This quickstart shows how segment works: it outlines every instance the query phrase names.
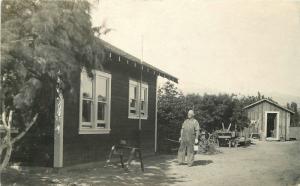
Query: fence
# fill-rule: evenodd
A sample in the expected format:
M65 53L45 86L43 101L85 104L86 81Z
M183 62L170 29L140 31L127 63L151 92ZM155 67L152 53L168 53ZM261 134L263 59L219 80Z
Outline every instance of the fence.
M295 139L300 140L300 127L290 127L290 131L288 132L290 132L289 137L290 135L290 139Z

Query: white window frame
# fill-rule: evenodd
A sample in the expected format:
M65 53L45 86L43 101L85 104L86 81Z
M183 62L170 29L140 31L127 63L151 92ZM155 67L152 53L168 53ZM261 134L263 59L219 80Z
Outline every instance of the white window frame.
M280 112L278 111L265 111L264 117L265 116L264 120L266 121L264 121L265 127L264 125L265 132L264 130L265 139L268 140L278 140L280 139L279 134L280 127L279 129L280 122L279 124L280 120ZM276 120L277 123L276 130L276 138L271 137L267 137L267 115L270 113L277 114L276 118L277 122Z
M92 111L91 115L92 118L90 123L91 123L92 128L87 128L81 126L86 122L82 122L82 99L83 101L82 92L82 86L80 85L80 99L79 120L79 134L109 134L111 130L110 126L111 106L111 74L96 70L91 71L93 72L94 77L92 80L92 84L93 90L92 88L93 93L92 104ZM103 121L98 121L97 118L97 110L98 100L96 94L96 89L97 89L96 85L97 77L99 76L103 78L103 77L107 79L107 93L106 91L107 96L106 105L106 109L105 120ZM97 123L101 122L107 123L106 128L97 128ZM86 70L82 70L82 72L80 73L87 73ZM81 84L81 75L80 76L80 82Z
M145 97L145 114L143 115L141 115L141 119L145 120L148 119L148 105L149 89L148 84L144 82L140 83L141 82L131 79L130 78L129 83L128 106L128 118L131 119L139 119L139 114L141 105L140 98L140 86L142 83L142 88L148 89ZM136 110L136 114L133 114L129 111L131 110L130 103L131 99L130 98L130 87L132 86L137 87L137 99Z

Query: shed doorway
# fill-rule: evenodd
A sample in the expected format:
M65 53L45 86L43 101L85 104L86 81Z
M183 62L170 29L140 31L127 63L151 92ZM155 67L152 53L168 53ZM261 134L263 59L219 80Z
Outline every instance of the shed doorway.
M279 119L279 114L277 113L266 113L266 137L267 139L276 140L278 139L279 125L278 123Z

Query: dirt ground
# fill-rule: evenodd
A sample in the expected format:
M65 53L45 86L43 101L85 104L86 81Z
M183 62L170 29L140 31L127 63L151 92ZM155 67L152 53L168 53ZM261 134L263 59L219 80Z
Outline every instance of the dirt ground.
M243 185L252 186L265 186L269 185L274 186L300 185L300 141L293 141L289 142L258 142L246 148L241 147L237 148L219 148L222 153L214 155L196 155L195 160L195 164L192 168L185 165L180 166L176 164L176 157L173 155L163 155L147 158L145 160L145 173L141 173L138 162L135 162L129 171L125 171L117 164L107 167L103 167L103 162L101 162L65 168L56 172L52 169L32 168L23 168L22 170L10 169L2 174L2 185L74 185L99 185L103 186L134 185L161 185L166 186L170 185L185 186L213 185L214 186L239 186Z

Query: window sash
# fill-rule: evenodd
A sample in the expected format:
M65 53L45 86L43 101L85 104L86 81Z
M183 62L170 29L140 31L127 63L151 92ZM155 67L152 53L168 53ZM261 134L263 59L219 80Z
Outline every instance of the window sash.
M97 123L102 122L100 123L105 123L107 120L107 103L105 102L99 102L98 100L97 104L97 108L96 112L97 114L96 119L97 117L96 121ZM99 113L98 114L99 108L99 103L102 103L104 106L104 110L103 117L105 118L102 119L98 119Z
M137 114L138 106L138 84L134 82L131 82L129 86L129 112L131 115L135 115ZM134 106L132 106L132 102L134 101ZM134 113L131 112L134 111Z
M141 113L145 114L147 111L148 105L148 101L147 103L148 99L148 88L146 88L142 86L142 90L141 101L140 105L141 107Z
M81 80L80 78L81 84L81 90L80 95L81 95L83 99L93 99L93 91L94 93L93 88L93 80L91 80L88 76L86 72L82 73L81 74Z
M103 131L108 133L110 130L110 103L111 79L111 75L103 72L97 71L93 71L94 75L94 77L92 80L93 97L91 99L87 98L84 98L82 94L82 85L80 92L81 92L80 97L80 115L79 132L80 134L91 133L91 134L96 132L103 133L101 131ZM91 101L91 121L89 122L84 122L82 121L83 107L83 102L85 101ZM98 108L98 103L102 103L104 108L103 109L102 118L98 120L99 113L97 112L102 108ZM101 83L97 82L99 81L103 81L104 78L106 85L101 87ZM103 90L99 90L100 88L104 89L102 88L105 87L105 91L103 94ZM100 94L104 98L102 99L98 99ZM84 70L80 73L84 73L87 74L85 70ZM81 74L81 81L83 75Z
M131 110L136 110L138 100L136 99L130 99L130 106L129 106ZM134 106L132 106L132 102L134 101Z
M82 99L81 104L82 104L81 108L82 107L81 111L80 115L81 113L81 119L80 123L81 122L83 127L86 128L86 127L90 128L92 125L92 121L93 115L92 117L93 113L92 115L93 105L93 100L91 99ZM84 109L83 102L86 101L90 102L89 111L89 116L88 116L90 121L84 121Z
M133 80L129 80L129 110L128 117L134 119L140 118L139 117L139 111L141 114L142 119L146 119L148 116L148 86L146 83L142 83L141 90L142 88L143 94L140 90L140 82L135 81ZM134 87L136 91L136 96L132 95L133 91L132 92L131 88ZM135 100L136 102L135 106L133 108L131 104L132 102L132 100ZM143 110L141 107L143 102ZM140 94L142 94L141 97L141 101L140 98ZM136 99L132 99L134 98L132 97L136 97ZM134 113L131 112L135 111L134 112Z

